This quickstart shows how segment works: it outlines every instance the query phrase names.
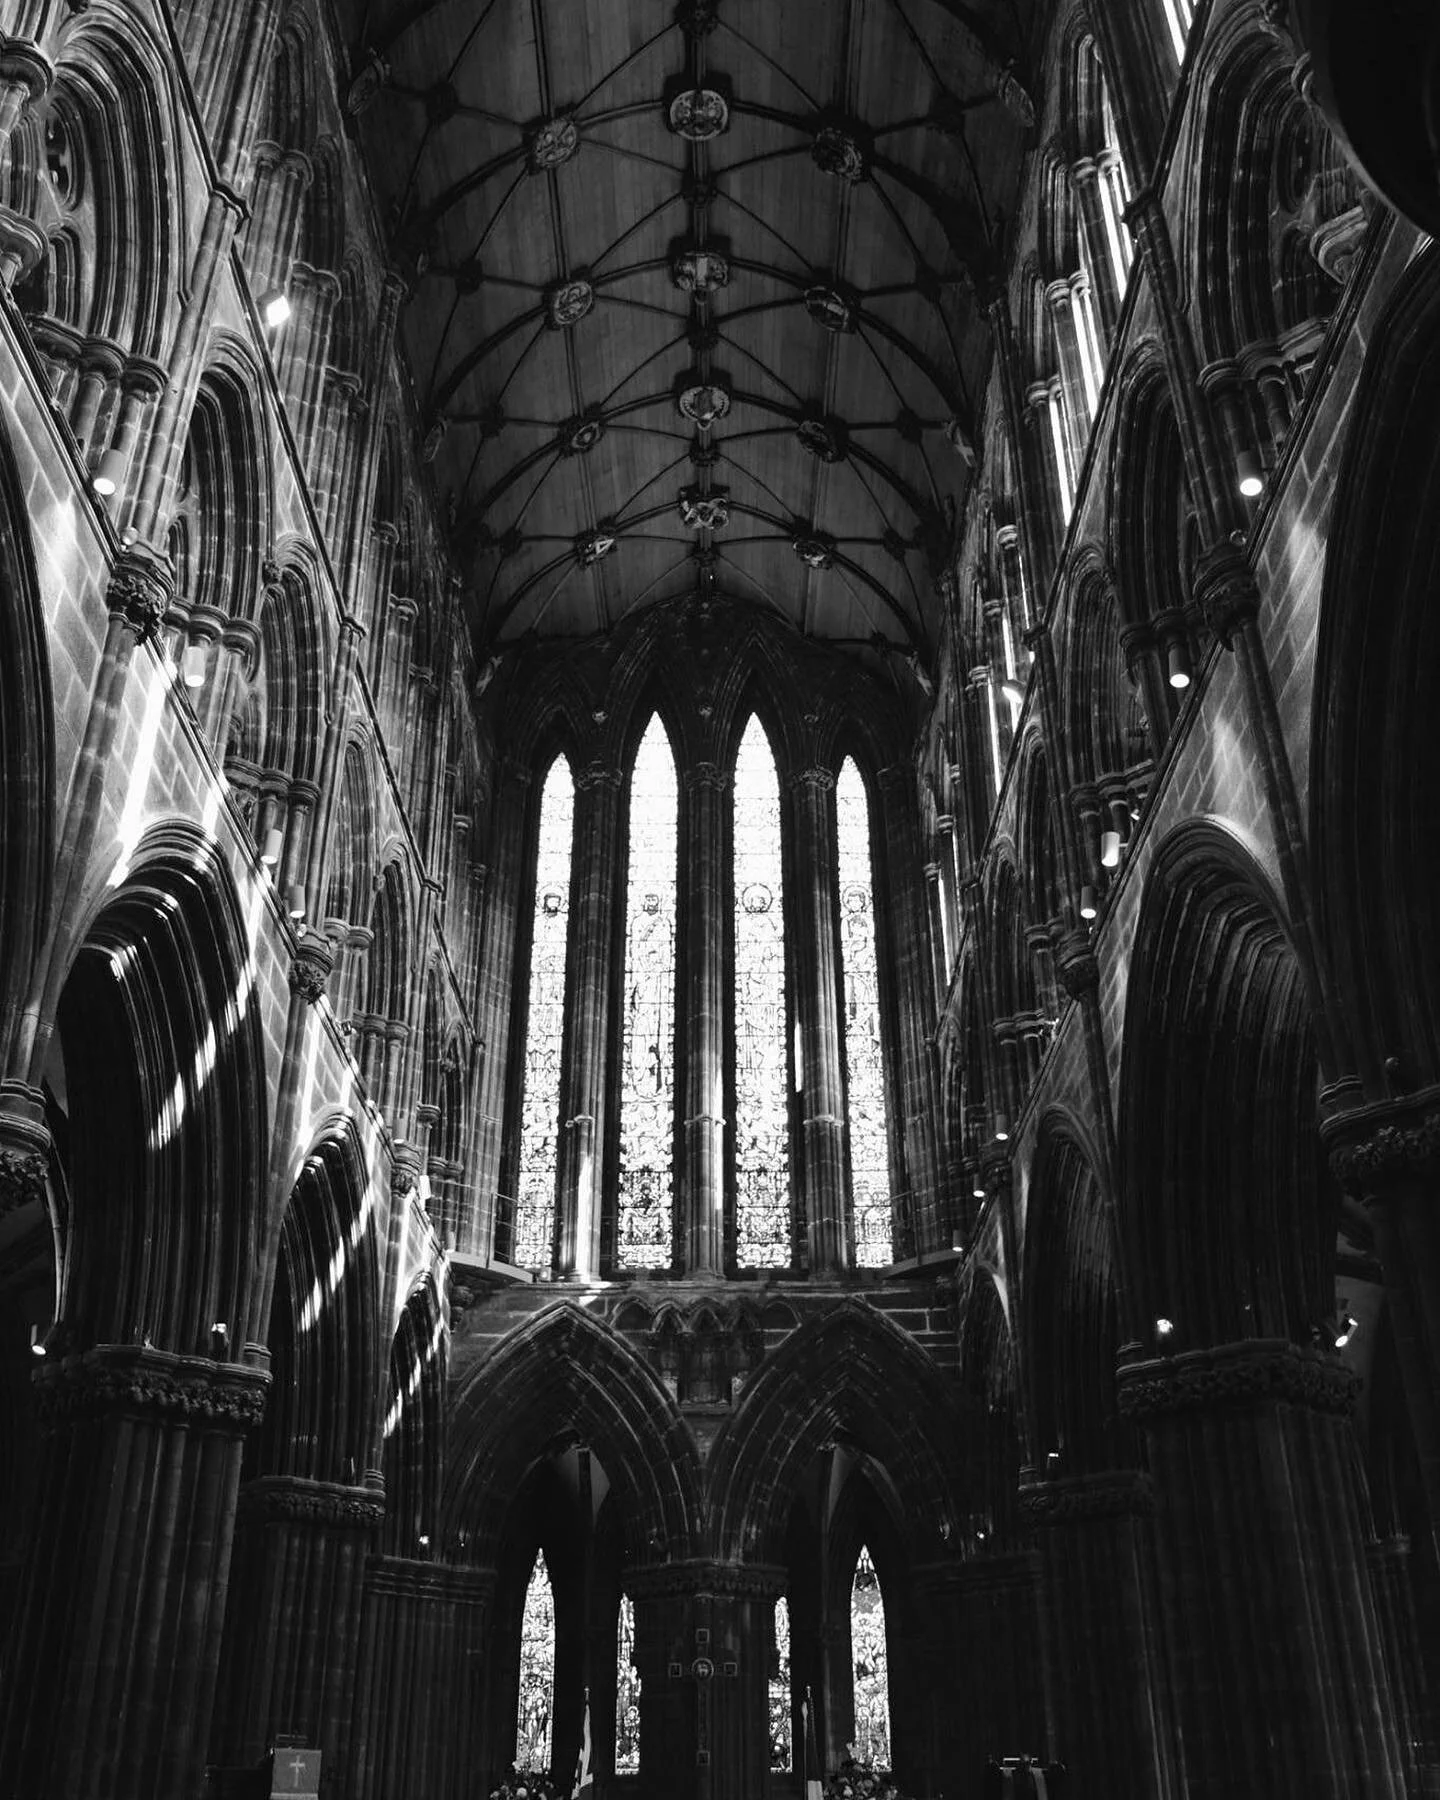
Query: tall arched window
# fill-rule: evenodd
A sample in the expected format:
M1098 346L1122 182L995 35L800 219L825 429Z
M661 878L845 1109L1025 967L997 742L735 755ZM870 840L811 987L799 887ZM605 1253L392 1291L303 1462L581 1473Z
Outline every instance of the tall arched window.
M837 840L844 992L844 1039L847 1081L847 1111L856 1262L859 1266L884 1267L892 1261L891 1209L886 1098L881 1031L868 796L854 759L846 758L836 785Z
M1193 23L1195 10L1194 0L1161 0L1161 4L1177 59L1183 66L1190 29Z
M740 1268L784 1268L792 1261L789 1191L789 1082L780 794L774 757L759 717L752 717L740 744L733 782L736 1260Z
M617 1657L615 1771L617 1775L637 1774L640 1766L640 1678L635 1663L635 1628L633 1604L629 1595L621 1593L617 1624Z
M773 1618L773 1647L768 1682L768 1708L770 1747L769 1767L774 1772L789 1772L792 1766L792 1711L789 1614L787 1598L782 1596L775 1602Z
M552 764L542 792L537 860L515 1222L511 1260L517 1265L550 1273L555 1200L574 810L573 782L569 763L561 753Z
M555 1623L553 1591L543 1552L538 1553L526 1591L521 1626L515 1764L518 1771L549 1772L552 1752L552 1728L554 1705Z
M861 1547L854 1574L851 1599L851 1638L853 1681L855 1756L860 1763L870 1767L889 1770L891 1757L885 1615L880 1583L867 1548Z
M657 714L646 730L635 759L630 786L625 978L623 1005L623 1090L621 1100L617 1262L624 1269L667 1268L673 1258L673 1195L675 1036L676 898L678 837L677 786L674 759L664 727Z

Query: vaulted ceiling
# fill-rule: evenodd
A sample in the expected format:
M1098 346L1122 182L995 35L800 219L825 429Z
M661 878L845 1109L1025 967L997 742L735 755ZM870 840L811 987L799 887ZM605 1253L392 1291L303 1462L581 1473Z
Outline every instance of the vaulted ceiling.
M401 325L423 412L424 449L448 508L480 649L527 635L585 637L608 632L637 607L688 595L733 596L779 612L808 635L864 644L881 639L929 664L939 631L935 583L964 493L991 348L981 297L998 267L1033 120L1028 71L1036 0L453 0L339 0L355 77L349 94L397 265L411 281Z

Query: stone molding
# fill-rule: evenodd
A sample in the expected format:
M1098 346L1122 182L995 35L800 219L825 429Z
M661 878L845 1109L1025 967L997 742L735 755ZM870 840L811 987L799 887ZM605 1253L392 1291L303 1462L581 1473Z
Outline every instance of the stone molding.
M634 1599L658 1599L705 1594L725 1598L774 1600L785 1592L788 1574L782 1566L766 1564L736 1564L697 1559L644 1566L631 1571L627 1577L627 1588Z
M271 1377L264 1370L129 1346L98 1346L90 1351L41 1368L35 1375L37 1411L42 1421L65 1421L116 1413L154 1421L218 1426L242 1433L261 1421Z
M1030 1528L1049 1528L1107 1518L1149 1515L1154 1509L1154 1488L1149 1476L1139 1470L1112 1470L1055 1480L1021 1484L1018 1495L1021 1520Z
M245 1516L269 1522L283 1522L367 1530L382 1523L385 1516L384 1497L367 1489L297 1477L262 1477L248 1484L240 1493L240 1512Z
M1116 1379L1119 1416L1135 1424L1186 1412L1211 1413L1270 1404L1298 1405L1322 1413L1346 1415L1353 1409L1359 1378L1332 1355L1273 1338L1243 1341L1121 1366Z
M1235 634L1258 617L1260 596L1256 578L1244 554L1227 539L1202 554L1194 580L1193 598L1195 606L1205 623L1227 648L1231 648Z
M366 1589L372 1593L399 1597L457 1601L472 1606L486 1606L493 1597L497 1577L493 1569L457 1566L386 1556L372 1558L367 1566Z
M171 586L158 568L131 551L121 556L112 570L106 596L108 611L121 617L134 633L138 644L144 644L154 640L163 626L172 598Z
M307 935L297 949L289 970L288 981L291 992L313 1006L325 995L329 976L333 967L334 953L327 939L316 936L312 942Z

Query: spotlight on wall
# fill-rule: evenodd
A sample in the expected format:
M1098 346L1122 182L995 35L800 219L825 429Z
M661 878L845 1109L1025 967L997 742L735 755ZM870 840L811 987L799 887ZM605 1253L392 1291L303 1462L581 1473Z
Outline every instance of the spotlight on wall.
M229 1357L230 1337L228 1324L222 1321L218 1321L212 1324L210 1332L210 1354L214 1360L223 1360Z
M272 826L267 830L260 858L262 864L273 868L279 861L283 847L283 834L279 827Z
M1237 470L1238 490L1243 497L1251 500L1256 499L1262 494L1264 487L1263 471L1259 459L1252 450L1241 451L1237 459Z
M278 329L288 321L291 315L291 304L285 291L277 287L266 291L259 299L258 304L261 317L266 328L270 330Z
M1192 677L1192 671L1188 647L1183 639L1176 639L1170 643L1167 658L1168 676L1169 686L1180 691L1189 687Z
M1342 1311L1335 1320L1334 1344L1335 1350L1342 1350L1348 1345L1358 1328L1358 1321L1347 1312Z
M184 686L192 690L201 688L206 680L208 661L205 645L197 643L187 646L182 657L181 668L181 675Z
M1100 842L1100 864L1107 868L1116 868L1120 862L1121 846L1121 837L1118 829L1111 828L1102 832Z
M994 1119L994 1136L996 1141L1005 1142L1010 1139L1010 1128L1008 1115L1003 1112L996 1112Z
M1097 917L1098 908L1096 890L1093 885L1087 884L1082 887L1079 900L1079 915L1082 920L1092 921Z
M972 1186L972 1197L983 1202L987 1197L987 1191L980 1179L976 1177Z
M112 447L104 453L91 478L91 484L95 493L104 499L114 495L123 483L127 468L127 460L120 448Z
M307 909L306 893L303 885L292 883L286 890L285 902L288 915L292 921L298 922L304 919Z
M44 1358L47 1353L43 1334L38 1324L32 1324L30 1331L30 1347L32 1355L38 1358Z
M1046 1457L1046 1478L1053 1481L1059 1477L1061 1465L1061 1453L1057 1450L1051 1450Z
M1156 1343L1161 1350L1168 1350L1172 1345L1176 1329L1173 1321L1165 1317L1157 1317L1154 1326Z

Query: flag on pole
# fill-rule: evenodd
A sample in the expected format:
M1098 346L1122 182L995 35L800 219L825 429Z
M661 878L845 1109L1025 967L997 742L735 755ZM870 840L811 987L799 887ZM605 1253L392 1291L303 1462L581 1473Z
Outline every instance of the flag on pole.
M804 1800L822 1800L822 1782L811 1701L811 1690L807 1686L802 1706L803 1726Z
M582 1732L582 1742L577 1764L571 1800L593 1800L594 1788L591 1760L591 1718L588 1686L585 1691Z

